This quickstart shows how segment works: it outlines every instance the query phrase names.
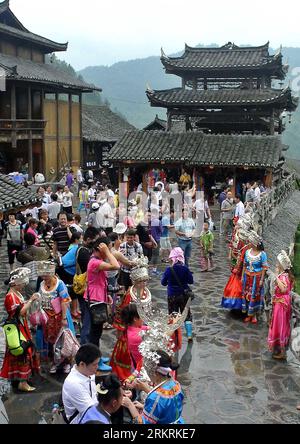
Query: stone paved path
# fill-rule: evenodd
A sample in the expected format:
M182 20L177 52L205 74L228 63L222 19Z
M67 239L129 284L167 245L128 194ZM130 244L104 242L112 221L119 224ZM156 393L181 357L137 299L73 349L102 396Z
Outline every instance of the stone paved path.
M273 361L266 345L267 329L265 318L261 318L257 326L243 324L242 320L233 316L219 307L224 286L229 276L229 269L226 257L227 253L225 242L216 235L215 249L217 270L213 273L200 274L198 260L199 253L197 244L194 245L191 266L195 276L195 288L197 296L193 305L195 339L193 344L188 345L184 334L184 343L178 359L181 365L178 378L182 385L185 393L184 417L190 424L249 423L300 423L300 415L295 408L300 398L300 365L289 352L287 364ZM38 423L44 416L48 421L52 403L58 399L63 380L62 376L53 377L47 376L36 393L26 397L26 407L24 407L25 396L11 393L3 399L11 423ZM150 287L157 304L162 308L166 308L166 290L160 286L159 279L151 280ZM111 352L115 342L114 332L105 332L102 343L103 354ZM5 262L0 250L1 270ZM7 385L0 384L3 390L7 391ZM5 271L0 273L0 282Z

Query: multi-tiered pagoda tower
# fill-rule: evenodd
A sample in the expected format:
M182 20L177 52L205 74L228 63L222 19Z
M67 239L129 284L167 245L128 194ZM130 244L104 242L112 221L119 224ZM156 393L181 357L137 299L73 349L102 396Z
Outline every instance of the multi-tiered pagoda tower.
M298 102L292 96L290 88L281 89L277 86L282 85L288 71L288 66L283 64L283 58L280 51L275 55L269 55L269 43L259 47L240 47L228 42L225 46L218 48L192 48L186 45L184 54L179 57L167 57L162 50L161 60L167 73L179 76L182 80L182 87L168 90L158 91L147 90L147 95L152 106L166 108L168 117L167 131L172 130L174 121L184 120L186 124L186 130L199 130L205 133L218 134L263 134L270 135L281 134L284 129L284 111L291 112L295 110Z

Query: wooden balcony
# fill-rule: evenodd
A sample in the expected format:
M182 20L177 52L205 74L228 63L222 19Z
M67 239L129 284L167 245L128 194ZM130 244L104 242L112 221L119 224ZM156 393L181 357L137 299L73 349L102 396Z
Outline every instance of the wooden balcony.
M47 122L44 120L36 120L18 119L14 120L6 119L0 119L0 131L14 131L14 132L18 131L31 130L38 130L43 131L45 127Z

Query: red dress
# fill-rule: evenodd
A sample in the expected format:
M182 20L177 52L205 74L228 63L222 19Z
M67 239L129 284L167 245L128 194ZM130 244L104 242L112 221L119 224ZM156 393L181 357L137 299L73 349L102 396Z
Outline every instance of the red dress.
M2 369L0 373L0 377L12 381L26 382L34 372L39 373L40 371L40 364L38 359L32 348L29 348L24 356L23 355L16 357L10 354L8 348L6 351ZM16 314L17 310L21 310L23 307L25 302L21 294L17 294L11 290L6 296L5 301L5 307L10 319L12 319ZM19 325L20 331L26 339L27 341L32 340L31 332L28 326L26 318L19 317L20 320Z

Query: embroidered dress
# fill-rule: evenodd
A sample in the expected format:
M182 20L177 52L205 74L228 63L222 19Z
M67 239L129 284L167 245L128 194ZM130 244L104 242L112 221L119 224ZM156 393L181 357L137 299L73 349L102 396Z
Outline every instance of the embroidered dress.
M279 280L287 286L286 292L282 293L278 285L276 285L273 300L273 310L270 328L268 338L269 349L274 353L280 352L284 353L287 349L289 344L291 333L291 317L292 313L291 302L292 302L291 295L292 286L287 273L284 273L278 276Z
M59 333L62 327L62 313L56 313L51 303L59 298L61 302L70 302L71 300L66 287L62 280L57 279L56 287L53 290L49 291L45 288L44 282L42 282L39 290L42 300L41 304L48 317L48 323L43 327L38 327L36 336L37 348L42 353L42 357L47 358L49 353L56 341ZM68 326L75 336L75 330L70 311L68 308L66 315Z
M40 373L40 363L32 347L28 349L26 354L16 357L10 354L7 347L2 369L0 375L0 377L11 381L26 382L33 373ZM6 295L5 302L5 307L10 319L14 318L22 309L25 303L23 297L19 292L18 294L12 291L11 291ZM31 334L26 319L18 315L19 323L19 327L20 331L26 339L27 341L32 340Z
M146 399L143 412L141 416L142 422L144 424L183 424L185 423L182 417L183 404L184 396L182 392L180 384L171 378L170 380L165 381L149 393Z
M246 252L250 247L249 245L244 245L239 251L238 256L237 263L231 274L231 275L225 287L221 305L224 309L233 310L238 310L243 311L242 282L242 275L244 259Z
M243 298L242 307L243 312L248 314L248 316L255 316L257 312L261 312L264 306L264 287L260 285L262 273L268 269L267 254L263 251L256 255L252 255L252 248L246 251L244 262L246 269L243 277L243 281L242 298Z

